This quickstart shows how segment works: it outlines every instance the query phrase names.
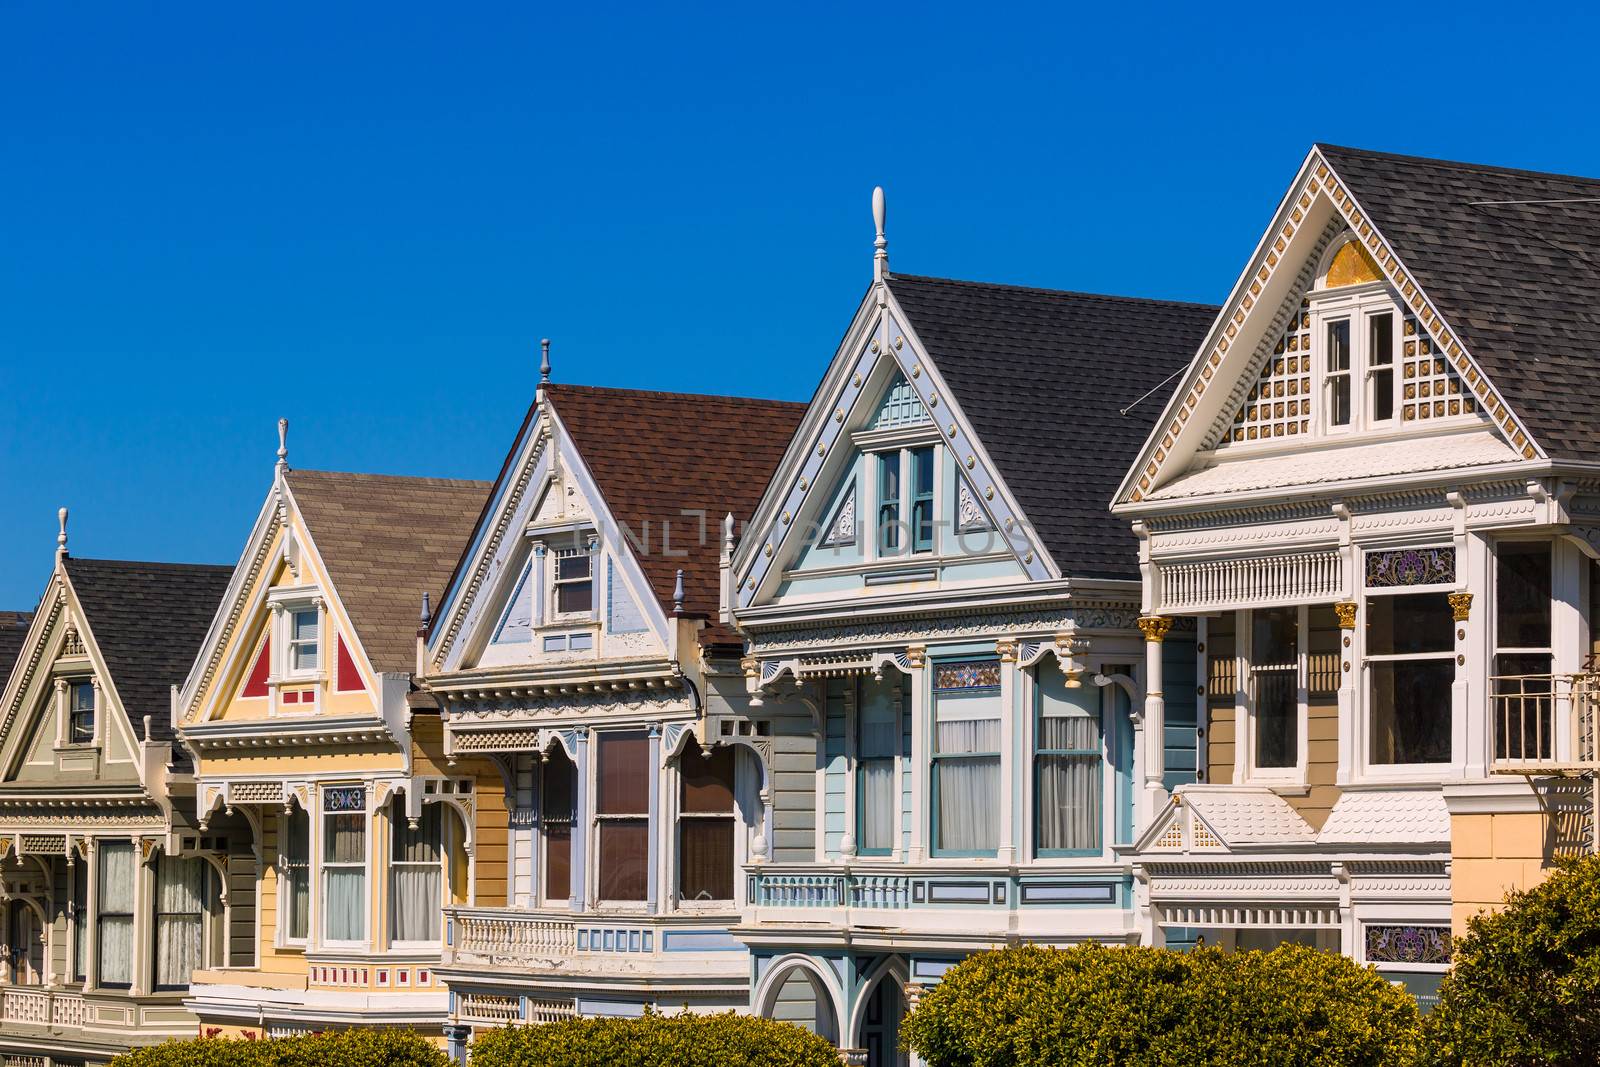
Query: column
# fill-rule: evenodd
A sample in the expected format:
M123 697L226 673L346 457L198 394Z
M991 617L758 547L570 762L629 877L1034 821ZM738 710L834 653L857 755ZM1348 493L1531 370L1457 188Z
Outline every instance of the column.
M1357 720L1359 704L1355 687L1360 673L1356 668L1356 655L1355 641L1359 604L1354 601L1335 603L1334 608L1340 629L1339 656L1341 673L1338 694L1338 750L1339 760L1335 782L1342 787L1356 780L1359 770L1360 739L1363 733Z
M916 644L907 647L908 664L910 671L912 730L911 765L912 787L912 824L908 862L914 865L921 862L927 851L928 811L929 713L926 671L926 645Z
M600 578L599 557L599 542L597 537L590 536L587 543L591 588L591 621L599 621L601 617L601 604L603 588Z
M68 742L70 728L68 724L69 714L69 707L67 697L67 684L65 679L57 677L54 681L54 687L57 729L56 743L58 747Z
M1173 622L1168 616L1140 616L1137 623L1146 641L1146 696L1144 704L1145 760L1145 786L1144 825L1165 804L1164 769L1164 706L1162 657L1165 639Z
M1017 644L1014 640L1003 639L997 642L996 649L1000 664L1001 743L1001 796L999 836L997 859L1006 864L1015 863L1017 852L1014 811L1016 806L1018 764L1016 751L1018 710L1016 704L1018 688Z
M653 913L658 912L663 895L660 890L660 868L663 852L661 845L663 833L669 832L662 819L661 726L653 723L648 729L648 753L649 801L647 847L647 909Z
M84 913L78 919L85 927L84 937L85 957L82 967L84 975L84 991L91 989L97 982L98 960L98 942L96 917L98 913L98 897L99 837L89 837L86 842L88 846L87 856L82 858L83 868L82 876L87 878Z
M134 838L133 949L132 956L133 968L130 994L134 996L147 995L150 991L153 966L152 952L154 944L153 917L154 910L153 889L153 875L150 860L155 851L146 852L144 839Z
M568 906L575 912L586 909L587 844L590 836L589 816L591 788L589 770L589 746L591 730L581 727L576 734L576 753L574 759L575 793L574 823L571 841L572 852L571 865L571 893Z
M544 579L546 570L545 563L547 548L544 542L536 541L532 546L529 580L532 625L536 628L543 625L545 617Z

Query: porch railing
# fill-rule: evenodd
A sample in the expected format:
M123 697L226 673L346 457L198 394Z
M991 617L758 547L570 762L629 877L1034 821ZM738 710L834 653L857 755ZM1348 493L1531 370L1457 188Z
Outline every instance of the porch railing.
M1600 704L1600 672L1582 672L1576 674L1491 676L1490 693L1494 714L1493 769L1496 773L1558 775L1592 773L1600 768L1600 753L1596 741L1596 711Z
M910 906L910 878L902 875L760 871L749 874L749 900L754 907L799 908L837 908L900 909Z
M523 915L500 909L451 909L447 914L450 922L451 934L448 954L450 958L471 957L490 959L512 959L564 957L575 954L577 924L574 919L537 913Z
M0 988L0 1022L54 1028L82 1028L85 1016L83 994L44 988L6 986Z

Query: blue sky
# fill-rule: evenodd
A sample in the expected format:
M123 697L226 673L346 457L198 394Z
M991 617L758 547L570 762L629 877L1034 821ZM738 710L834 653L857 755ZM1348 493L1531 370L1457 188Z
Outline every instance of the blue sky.
M1181 299L1221 300L1312 141L1598 175L1589 15L1550 24L1533 7L1423 10L1339 8L1337 19L1144 5L742 5L738 6L55 4L0 2L0 543L0 607L31 607L48 577L57 505L72 507L72 548L80 556L234 562L269 484L279 415L289 417L291 462L303 467L492 478L535 385L538 337L553 338L556 377L565 381L807 399L871 274L870 187L887 186L892 267L909 272Z

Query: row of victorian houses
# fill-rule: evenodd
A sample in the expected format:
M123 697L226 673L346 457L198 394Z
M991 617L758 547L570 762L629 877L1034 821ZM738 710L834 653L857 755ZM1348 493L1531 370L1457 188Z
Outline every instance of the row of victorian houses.
M1600 623L1600 274L1600 181L1315 146L1221 308L900 275L889 272L880 195L874 275L808 405L552 384L547 355L531 407L492 483L291 468L284 444L236 567L82 560L60 539L37 610L0 616L0 653L9 669L0 714L0 1067L76 1067L167 1036L287 1034L357 1025L413 1026L461 1050L478 1028L583 1016L736 1009L807 1025L871 1067L902 1062L896 1030L910 1000L969 952L1026 941L1266 947L1293 940L1350 954L1428 998L1451 961L1451 930L1567 853L1592 849L1593 663Z

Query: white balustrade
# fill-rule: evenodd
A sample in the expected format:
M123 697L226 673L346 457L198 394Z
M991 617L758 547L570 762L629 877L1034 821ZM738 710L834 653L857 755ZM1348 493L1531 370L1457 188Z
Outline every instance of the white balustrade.
M1337 599L1343 594L1342 563L1338 551L1317 551L1271 556L1202 561L1157 562L1159 600L1155 611L1197 610L1317 602Z
M80 1028L84 1024L85 1014L84 1001L81 994L50 989L15 986L0 987L0 1022L6 1023L59 1028Z

